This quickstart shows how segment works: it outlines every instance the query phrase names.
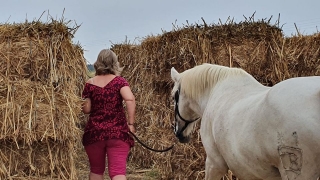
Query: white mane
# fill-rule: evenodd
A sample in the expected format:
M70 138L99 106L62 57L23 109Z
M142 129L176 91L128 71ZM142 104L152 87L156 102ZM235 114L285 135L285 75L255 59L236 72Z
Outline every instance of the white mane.
M181 89L185 94L191 98L198 98L203 92L207 87L212 88L216 85L215 84L222 80L226 79L228 77L243 75L250 76L248 73L243 70L239 68L231 68L223 66L204 63L204 64L196 66L181 73L180 83Z

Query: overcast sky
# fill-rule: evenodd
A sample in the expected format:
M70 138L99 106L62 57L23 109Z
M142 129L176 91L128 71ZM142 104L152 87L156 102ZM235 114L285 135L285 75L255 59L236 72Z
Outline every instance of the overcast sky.
M155 35L162 34L162 30L171 31L174 23L180 27L188 21L191 24L197 23L202 24L201 16L209 24L218 23L220 18L223 22L229 17L234 18L235 22L244 21L244 16L249 17L255 12L255 19L269 18L273 15L272 22L275 22L280 14L280 24L284 24L283 28L285 35L289 36L296 33L294 24L295 22L301 34L313 34L320 30L320 0L213 0L90 0L2 0L0 8L0 23L18 23L38 19L44 11L42 20L46 22L48 13L56 19L61 19L64 10L64 18L75 22L82 25L75 35L74 42L79 42L85 50L85 57L89 63L94 63L100 50L106 48L110 48L112 44L123 43L126 39L131 42L139 44L140 40L150 35Z

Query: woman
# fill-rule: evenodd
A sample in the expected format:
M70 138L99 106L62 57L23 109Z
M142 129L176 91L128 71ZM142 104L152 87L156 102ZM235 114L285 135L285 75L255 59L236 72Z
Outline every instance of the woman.
M108 169L109 175L112 180L126 180L126 160L131 147L135 144L133 138L129 135L129 131L135 134L135 129L134 125L135 119L135 98L126 79L120 76L122 69L119 64L116 54L108 49L103 49L99 54L94 66L96 73L94 77L88 80L83 91L82 95L85 100L82 111L86 114L90 114L84 131L83 140L83 144L89 159L90 167L90 171L89 180L103 180L103 177L106 164L106 156L108 160ZM127 119L122 101L125 101L128 116Z

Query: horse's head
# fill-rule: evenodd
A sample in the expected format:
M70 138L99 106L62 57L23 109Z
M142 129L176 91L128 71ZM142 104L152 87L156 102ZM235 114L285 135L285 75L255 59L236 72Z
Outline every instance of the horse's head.
M171 71L171 77L174 82L174 86L172 91L172 95L174 102L174 119L175 117L174 133L181 143L185 143L189 142L191 134L194 128L196 122L199 118L197 114L192 109L192 105L194 104L194 100L188 97L183 89L181 89L181 74L179 74L172 66Z

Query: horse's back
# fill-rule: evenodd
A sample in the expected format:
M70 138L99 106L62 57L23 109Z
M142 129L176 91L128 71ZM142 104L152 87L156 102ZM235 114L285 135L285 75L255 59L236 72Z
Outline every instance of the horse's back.
M315 76L311 77L306 77L294 78L283 81L277 84L270 89L266 96L265 101L265 105L267 110L271 113L277 116L276 119L277 119L286 126L292 128L300 129L304 127L313 129L315 127L320 128L320 77Z

